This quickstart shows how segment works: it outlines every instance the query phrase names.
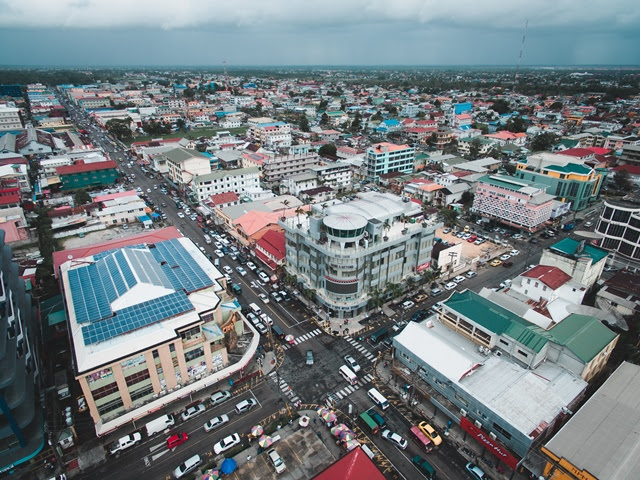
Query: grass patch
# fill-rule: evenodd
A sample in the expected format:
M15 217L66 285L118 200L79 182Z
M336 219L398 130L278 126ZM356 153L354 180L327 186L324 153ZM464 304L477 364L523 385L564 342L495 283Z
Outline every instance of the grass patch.
M203 128L186 131L181 131L159 136L149 136L151 135L140 136L124 141L125 144L130 145L134 142L143 142L158 138L168 139L169 138L182 138L193 139L201 137L209 137L214 136L216 132L223 131L228 131L232 134L237 135L245 135L248 127L239 127L237 128L232 128L228 129L220 128Z

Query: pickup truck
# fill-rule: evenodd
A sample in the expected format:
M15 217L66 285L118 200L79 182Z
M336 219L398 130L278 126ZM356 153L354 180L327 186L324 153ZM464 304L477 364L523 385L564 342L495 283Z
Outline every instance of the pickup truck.
M142 437L139 432L135 432L131 434L121 438L114 442L109 445L109 451L111 455L114 455L133 446L141 441Z

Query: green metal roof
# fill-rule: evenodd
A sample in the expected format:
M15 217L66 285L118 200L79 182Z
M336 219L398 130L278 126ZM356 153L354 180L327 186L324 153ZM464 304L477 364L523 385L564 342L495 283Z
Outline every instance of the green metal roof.
M189 159L193 157L209 158L195 149L188 149L181 147L176 147L176 148L166 151L163 155L171 160L176 163L184 161Z
M498 335L506 335L538 354L551 337L547 331L525 320L506 309L498 305L470 290L466 290L462 292L455 292L444 304L448 307L473 321L482 327Z
M602 324L596 318L589 316L577 314L572 314L550 329L549 332L558 344L565 346L577 356L581 360L586 363L590 361L597 355L610 343L614 340L617 335Z
M591 168L580 164L568 163L562 166L551 165L544 167L543 170L549 170L556 171L564 173L574 173L588 175L592 170Z
M545 186L535 182L506 175L494 174L489 174L479 178L477 183L485 183L497 187L517 192L521 192L523 188L535 188L545 190Z
M549 247L551 251L556 251L569 256L576 256L576 252L581 242L575 240L571 238L566 238ZM587 256L592 259L592 263L596 263L598 262L607 256L608 252L592 245L584 241L584 248L579 254L579 256Z

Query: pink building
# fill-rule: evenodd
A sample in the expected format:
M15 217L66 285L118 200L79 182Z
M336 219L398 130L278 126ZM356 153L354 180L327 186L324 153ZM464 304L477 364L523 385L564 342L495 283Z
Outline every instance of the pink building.
M545 185L502 175L485 175L478 180L472 211L480 216L531 232L541 229L546 221L550 219L553 205L553 197L545 192Z

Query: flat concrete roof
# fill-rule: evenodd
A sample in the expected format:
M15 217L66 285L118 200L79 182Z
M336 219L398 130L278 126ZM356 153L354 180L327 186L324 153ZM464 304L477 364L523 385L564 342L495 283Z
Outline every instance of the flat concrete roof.
M577 468L587 471L597 478L611 480L634 480L638 478L640 469L640 388L640 366L624 362L618 368L594 394L545 446L552 453L571 462Z

